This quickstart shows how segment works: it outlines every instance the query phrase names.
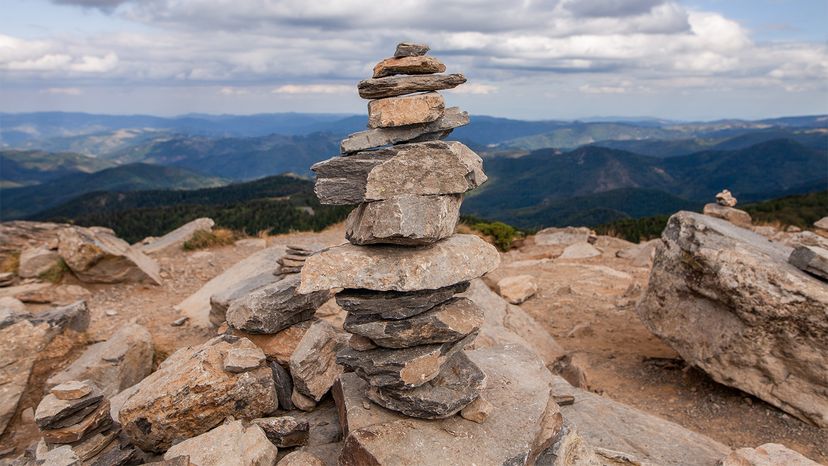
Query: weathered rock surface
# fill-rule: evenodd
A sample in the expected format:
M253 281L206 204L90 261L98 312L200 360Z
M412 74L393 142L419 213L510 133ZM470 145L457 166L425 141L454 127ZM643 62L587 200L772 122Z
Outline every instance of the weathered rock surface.
M450 74L446 75L393 76L374 79L362 80L358 85L358 91L361 98L368 99L379 99L404 95L420 92L436 91L454 88L466 82L466 78L461 74Z
M71 418L74 422L65 426L41 430L42 437L47 443L56 444L64 444L78 442L86 437L92 432L108 428L111 424L112 420L109 413L110 409L109 402L105 400L96 405L94 410L83 417Z
M46 452L44 456L40 460L44 466L81 466L81 461L69 445L64 445Z
M481 424L485 421L494 409L493 405L482 397L478 397L460 411L461 416L465 419Z
M272 271L265 271L265 272L241 281L226 289L210 297L210 306L209 319L211 324L215 326L220 326L226 319L226 312L231 303L236 300L242 298L253 291L281 280L281 276L277 275Z
M567 246L559 257L559 259L582 259L594 257L601 255L601 251L596 248L587 242L578 242Z
M292 395L294 391L292 378L289 372L276 361L271 361L269 364L271 368L279 407L284 410L292 410L295 408L292 401Z
M263 352L257 348L235 348L228 351L223 362L223 367L225 371L236 373L240 373L259 368L265 363L266 358Z
M726 220L738 226L746 228L750 228L752 224L752 220L749 214L742 210L714 203L709 203L704 206L703 213L709 216Z
M337 288L366 289L380 291L401 291L434 290L470 280L481 276L499 266L500 256L495 248L475 235L456 235L431 245L414 248L382 245L369 248L347 244L335 247L308 258L307 265L302 269L299 293L306 293Z
M363 203L353 210L347 219L346 238L350 242L357 245L380 244L419 245L430 244L453 235L458 220L462 195L437 195L431 196L403 195L380 201Z
M309 423L304 420L299 420L292 416L281 416L255 419L251 422L261 427L268 439L275 445L280 448L292 447L304 445L307 443L309 436Z
M419 125L411 125L403 127L371 129L351 134L340 142L340 150L342 154L350 154L361 151L399 143L412 141L425 135L434 134L440 134L468 124L469 120L468 112L461 111L458 107L446 108L442 116L433 122Z
M292 325L311 319L317 308L330 298L330 294L326 289L306 294L297 294L297 288L300 283L300 277L297 273L286 276L283 280L257 289L231 303L226 314L227 324L234 328L254 333L276 333Z
M434 57L418 55L407 55L402 57L388 58L378 63L373 70L373 78L379 78L401 74L412 75L441 73L445 71L447 67Z
M344 329L350 333L366 337L378 345L387 348L404 348L426 344L449 343L459 340L479 329L484 319L483 311L471 300L464 298L453 298L427 311L406 319L394 320L385 320L372 315L349 314L344 323Z
M154 254L169 250L176 248L181 248L186 241L190 240L197 231L211 231L216 222L209 218L199 218L189 222L157 239L147 244L141 246L141 251L146 254Z
M276 410L278 405L271 369L265 365L257 369L237 374L223 371L224 356L232 349L257 349L249 340L227 336L219 336L199 346L180 349L163 362L155 372L138 384L121 409L118 417L125 433L135 445L146 451L163 451L177 441L199 435L213 428L229 416L245 419L259 418Z
M799 246L793 251L789 257L789 262L796 267L806 272L828 281L828 250L814 246Z
M55 285L49 285L24 291L15 294L16 298L25 303L63 305L68 305L78 301L88 299L91 295L90 291L83 287L78 285L65 284Z
M560 428L561 419L555 404L550 402L549 388L551 376L534 354L516 345L470 351L466 354L487 376L487 384L481 395L495 407L483 425L456 416L437 421L413 419L372 404L365 404L368 384L352 373L342 375L339 386L334 393L347 436L340 459L342 465L385 464L436 464L447 465L530 464L547 446Z
M497 285L498 293L511 304L521 304L535 294L538 288L537 283L534 277L530 275L520 275L516 276L506 277L498 281Z
M398 145L385 149L332 158L313 165L312 169L317 175L315 190L317 196L323 204L357 204L362 202L382 200L405 194L422 195L461 194L484 183L488 179L482 170L482 159L470 149L460 142L431 141Z
M122 327L106 341L92 345L85 350L82 355L65 369L51 376L47 381L47 387L52 387L67 382L81 380L90 380L101 389L105 396L110 397L139 382L151 373L154 354L151 334L140 324L130 323Z
M398 44L395 50L394 57L396 58L417 56L421 56L426 55L430 48L427 44L410 43L404 42Z
M312 453L300 450L298 450L290 453L280 460L278 464L280 466L325 466L325 463L318 457Z
M76 421L81 419L94 410L99 406L103 396L99 390L94 390L86 396L72 400L62 400L51 394L46 395L39 404L35 413L35 421L39 428L44 429L51 429L63 427L70 425ZM78 415L76 420L74 415ZM71 419L68 423L65 421Z
M22 251L19 258L19 266L16 274L22 278L36 278L48 271L59 264L61 260L60 256L57 252L42 246L38 247L28 248Z
M291 326L281 331L274 334L257 334L231 329L232 334L238 336L246 338L251 341L263 351L266 357L279 363L285 366L289 364L290 358L310 326L315 320L315 318Z
M160 270L156 262L106 229L71 226L60 230L58 252L68 267L81 281L95 283L141 282L146 281L161 285Z
M14 283L15 279L15 275L11 272L3 272L1 273L0 274L0 287L5 287L9 286Z
M344 345L344 339L341 343L332 325L323 320L312 323L291 356L289 363L294 389L318 402L329 390L338 375L342 373L342 367L336 363L336 351Z
M589 228L583 227L569 227L561 228L554 227L544 229L535 234L534 239L536 244L541 245L562 245L567 246L571 244L582 242L588 242L590 237L593 233Z
M721 461L720 466L819 466L818 464L797 452L790 449L781 444L767 443L754 448L740 448L731 453Z
M374 387L411 388L417 387L437 377L442 367L450 357L461 351L477 336L473 334L457 342L418 346L402 349L391 349L381 348L365 351L357 351L347 348L340 351L337 357L338 363L354 371Z
M68 381L60 384L54 387L50 390L50 393L60 400L76 400L84 397L90 394L96 387L89 380L84 380L82 381Z
M436 92L428 92L422 94L418 94L372 100L368 105L368 128L375 128L399 127L408 125L428 123L435 121L443 115L445 108L444 98Z
M787 262L791 249L722 220L689 212L679 212L671 217L658 245L648 288L636 312L649 329L671 346L689 363L701 368L716 381L748 392L799 418L823 427L828 426L828 399L825 395L825 377L828 372L828 361L824 356L828 351L828 289L823 282L806 274Z
M181 456L189 456L190 464L198 466L272 466L276 464L278 449L270 442L261 428L255 424L245 427L241 421L232 421L195 437L187 439L171 447L164 455L165 461Z
M734 207L737 203L737 199L731 195L733 194L729 190L725 189L717 194L716 197L717 204L728 207Z
M336 295L336 303L346 311L355 315L374 315L382 319L405 319L429 310L435 306L448 300L457 293L465 292L469 287L469 282L461 282L456 284L434 290L430 289L406 292L397 292L393 291L379 292L363 289L346 289Z

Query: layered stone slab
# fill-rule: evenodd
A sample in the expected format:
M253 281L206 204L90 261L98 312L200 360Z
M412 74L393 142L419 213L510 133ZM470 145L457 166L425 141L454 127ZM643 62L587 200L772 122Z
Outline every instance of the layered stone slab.
M336 301L338 305L351 314L358 315L374 315L380 319L403 319L411 317L426 311L450 299L456 294L465 292L469 287L469 282L461 282L456 284L434 290L430 289L407 292L395 292L391 291L383 292L361 289L351 289L342 291L336 295Z
M378 291L402 291L433 290L477 278L499 266L500 256L495 247L474 235L455 235L431 245L413 248L385 245L379 245L369 248L346 244L331 248L309 258L301 273L301 283L298 289L301 294L337 288L368 289Z
M368 99L379 99L404 95L420 92L435 91L454 88L466 82L466 78L461 74L449 74L445 75L394 76L381 78L364 80L358 84L358 91L361 98Z
M451 107L446 109L441 117L430 123L391 128L379 128L353 133L341 141L340 150L342 154L350 154L361 151L406 142L411 142L419 138L430 138L434 140L446 135L455 128L469 124L469 117L467 112L461 110L457 107Z
M435 92L427 92L427 93L397 97L391 97L371 101L368 105L368 128L377 128L396 127L417 124L428 123L436 120L442 116L445 109L444 97Z
M460 142L431 141L394 146L390 148L343 157L335 157L313 165L312 169L317 175L315 193L322 203L340 205L382 200L406 194L421 195L462 194L484 183L487 179L482 169L482 158Z
M398 44L395 51L394 56L396 58L407 57L422 56L426 54L430 49L429 45L424 44L412 43L403 42Z
M445 65L435 58L427 56L405 56L401 57L390 58L383 60L376 65L373 70L373 78L378 78L402 74L411 75L428 74L443 73L446 69Z
M360 204L347 218L346 238L350 243L358 245L379 244L419 245L430 244L450 236L454 233L458 221L462 195L439 195L431 196L403 195L384 200Z

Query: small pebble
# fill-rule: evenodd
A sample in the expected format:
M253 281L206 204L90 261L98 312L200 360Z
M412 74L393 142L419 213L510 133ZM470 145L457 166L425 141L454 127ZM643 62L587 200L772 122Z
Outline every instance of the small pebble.
M184 325L189 319L189 317L185 316L177 319L170 324L172 326L178 327Z

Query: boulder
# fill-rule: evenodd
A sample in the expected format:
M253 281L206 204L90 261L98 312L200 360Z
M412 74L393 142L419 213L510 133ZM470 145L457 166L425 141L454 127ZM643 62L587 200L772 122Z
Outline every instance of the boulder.
M311 319L318 308L331 297L330 292L326 290L320 290L305 294L296 293L301 280L299 274L290 274L280 281L259 288L232 302L227 310L226 319L229 326L252 333L276 333L292 325Z
M82 300L88 299L91 295L90 291L81 286L68 284L54 285L49 285L44 287L32 289L18 293L15 295L21 302L40 304L67 305Z
M530 275L521 275L506 277L497 282L497 289L499 294L511 304L521 304L535 294L538 289L537 283L534 277Z
M397 292L391 291L379 292L363 289L347 289L337 294L336 299L337 304L350 314L357 315L374 315L378 318L391 320L408 318L426 311L448 300L457 293L461 293L467 290L470 282L461 282L456 284L434 290L430 289L406 292Z
M341 343L333 327L325 320L313 322L305 333L290 358L289 363L294 389L317 402L327 393L338 375L342 373L342 367L336 363L336 351L344 345L344 339Z
M301 273L300 293L309 293L337 288L366 289L380 291L410 291L438 289L479 277L496 268L500 261L500 255L494 247L475 235L456 235L431 245L414 248L382 245L368 248L347 244L331 248L316 255L309 257Z
M276 272L279 268L277 261L286 254L286 246L273 246L257 252L240 261L206 283L200 289L180 303L175 308L181 312L183 316L189 317L191 324L198 327L210 328L214 325L210 322L211 297L235 288L250 278L269 272Z
M698 367L720 383L743 390L799 418L822 427L828 426L828 400L825 396L825 376L828 372L828 321L828 286L787 262L792 249L720 219L688 212L679 212L670 218L657 248L648 288L637 309L637 313L647 328L676 350L688 363Z
M812 275L828 280L828 250L814 246L799 246L793 251L789 257L789 263L802 270Z
M535 244L547 246L554 245L560 245L567 246L571 244L582 242L588 242L593 233L589 228L583 227L569 227L561 228L554 227L541 230L535 234L534 238Z
M373 78L379 78L401 74L412 75L441 73L445 71L447 67L434 57L418 55L407 55L402 57L389 58L381 61L373 68Z
M240 299L247 295L253 291L281 280L283 277L274 273L273 271L265 271L265 272L243 280L224 290L210 297L210 306L209 319L211 324L215 326L220 326L226 319L226 313L228 308L233 301Z
M368 128L379 128L396 127L433 122L443 115L445 108L443 96L436 92L427 92L425 93L395 97L391 97L373 100L368 105Z
M358 85L358 91L361 98L368 99L379 99L416 93L421 92L436 91L454 88L466 82L466 78L461 74L449 74L447 75L427 75L405 76L393 76L360 81Z
M385 200L363 203L353 210L347 218L346 231L346 238L350 243L358 245L379 244L420 245L430 244L450 236L454 233L459 216L459 211L462 200L462 194L429 196L409 195L395 196Z
M54 267L59 266L62 259L58 253L40 245L39 247L27 248L21 252L19 260L19 266L17 272L18 276L22 278L36 278L45 273Z
M561 259L583 259L600 256L602 252L587 242L577 242L566 247L563 252L558 258Z
M714 203L705 204L703 211L704 215L726 220L740 227L749 228L752 226L752 220L749 214L742 210Z
M245 427L241 421L231 421L205 433L185 440L171 447L164 455L165 461L182 456L188 456L190 464L197 466L272 466L276 464L278 449L269 441L261 427L255 424Z
M80 357L63 370L54 374L46 382L48 388L72 381L89 380L101 389L105 397L111 397L123 390L134 385L144 379L152 370L154 352L151 335L142 325L130 323L122 327L107 340L90 346L82 353Z
M181 249L186 241L190 240L197 231L203 231L210 232L215 224L213 220L209 218L198 218L187 223L181 226L159 238L155 239L149 243L141 246L141 251L146 254L154 254L163 252L168 250Z
M420 195L461 194L484 183L488 179L482 170L482 158L460 142L430 141L416 143L402 144L385 149L357 153L353 155L333 158L317 163L311 167L316 174L315 193L322 204L357 204L362 202L382 200L405 194Z
M253 370L237 373L228 372L223 369L225 356L232 349L258 349L249 340L225 335L212 339L201 345L178 350L162 363L156 371L139 383L123 404L118 416L124 432L133 444L146 451L164 451L177 441L199 435L212 429L229 416L245 419L262 417L276 410L278 405L271 368L265 365Z
M741 448L734 451L721 460L720 466L819 466L819 464L798 453L780 444L771 443L767 443L755 448Z
M60 230L58 252L68 267L80 281L95 283L149 282L161 285L160 270L158 264L139 250L133 247L106 229L71 226Z
M251 422L261 427L268 439L276 446L280 448L294 447L304 445L308 442L309 434L309 423L305 420L299 420L292 416L281 416L255 419Z
M404 42L398 44L395 50L394 57L397 58L408 57L421 56L426 55L430 48L427 44L410 43Z
M345 154L350 154L361 151L404 142L409 142L429 134L442 134L469 123L469 117L467 112L462 111L457 107L450 107L445 110L442 116L435 121L423 124L400 127L371 129L351 134L342 140L340 144L340 153Z

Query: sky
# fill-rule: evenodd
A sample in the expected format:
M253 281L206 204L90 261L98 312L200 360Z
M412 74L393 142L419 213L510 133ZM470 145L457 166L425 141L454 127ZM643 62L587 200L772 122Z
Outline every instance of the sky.
M448 105L458 105L472 113L527 119L572 119L598 116L653 117L688 120L769 117L828 113L828 0L0 0L0 112L81 111L90 113L176 115L191 113L236 114L289 112L366 113L365 101L356 96L356 82L370 77L373 64L393 54L396 42L426 42L451 73L465 73L469 83L445 93Z

